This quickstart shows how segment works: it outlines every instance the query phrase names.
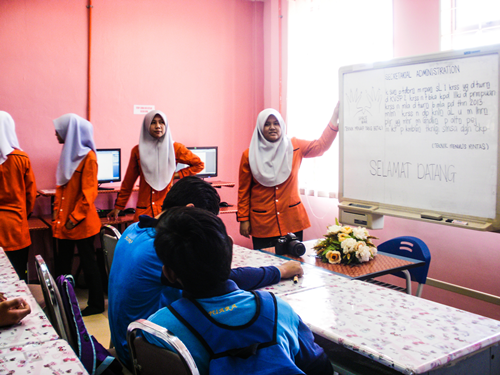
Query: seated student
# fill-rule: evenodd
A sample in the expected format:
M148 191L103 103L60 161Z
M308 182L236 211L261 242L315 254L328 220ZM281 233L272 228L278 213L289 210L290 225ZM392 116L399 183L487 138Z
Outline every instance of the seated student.
M151 316L149 320L172 331L186 346L192 355L201 374L231 373L300 374L331 374L333 369L322 348L315 343L312 333L287 303L268 292L249 292L240 290L230 278L232 254L232 242L221 219L210 212L193 207L178 207L170 210L160 217L156 230L157 234L154 244L158 256L163 262L163 272L169 281L181 284L184 290L182 298ZM168 347L163 341L144 333L147 340L156 345ZM254 344L264 344L259 347L248 356L250 349ZM236 350L245 351L247 355L235 355ZM217 355L232 351L232 355Z
M155 228L157 220L148 216L142 215L138 223L134 223L125 230L117 244L110 273L108 289L108 313L111 336L112 341L115 345L118 357L124 364L129 364L129 353L126 340L127 327L133 321L139 319L146 319L161 308L167 306L181 297L181 290L168 283L162 284L161 277L163 264L156 254L154 247ZM188 176L175 183L165 198L162 208L163 212L177 206L191 205L218 214L220 198L215 188L198 177ZM247 290L253 289L277 283L283 278L290 278L297 274L302 275L303 271L299 262L291 261L283 264L279 267L267 267L255 268L245 267L232 270L231 277L240 288Z
M5 298L3 293L0 293L0 327L8 326L19 323L19 322L32 311L28 303L22 298L15 298L8 300Z

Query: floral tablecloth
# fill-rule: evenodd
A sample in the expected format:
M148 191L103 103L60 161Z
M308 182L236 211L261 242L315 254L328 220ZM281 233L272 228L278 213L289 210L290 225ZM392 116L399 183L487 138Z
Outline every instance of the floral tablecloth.
M0 374L7 374L12 375L19 374L25 375L29 374L44 375L66 374L75 375L83 375L88 374L74 352L66 341L62 340L57 340L36 344L32 344L8 348L0 349Z

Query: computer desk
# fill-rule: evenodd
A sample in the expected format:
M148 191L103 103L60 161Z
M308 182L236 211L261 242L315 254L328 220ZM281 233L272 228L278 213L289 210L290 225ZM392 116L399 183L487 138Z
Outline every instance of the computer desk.
M263 289L273 292L289 303L314 333L324 339L374 361L378 366L406 374L454 375L459 374L500 374L500 321L495 320L362 281L340 275L308 263L303 263L304 274L296 284L291 280L283 280L277 284ZM233 267L248 266L256 267L281 264L288 258L233 245Z

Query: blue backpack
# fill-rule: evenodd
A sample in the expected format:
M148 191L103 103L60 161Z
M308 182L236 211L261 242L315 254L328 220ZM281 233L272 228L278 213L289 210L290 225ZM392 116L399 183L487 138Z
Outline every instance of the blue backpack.
M239 326L229 326L216 321L210 316L196 300L183 298L175 302L167 308L197 337L210 355L209 374L217 375L226 373L239 374L257 374L261 375L270 374L290 375L305 374L295 364L286 352L277 342L277 325L278 311L276 297L270 292L251 291L255 295L256 307L256 313L249 323Z
M65 312L71 312L67 318L73 335L77 344L77 348L73 348L87 371L91 375L115 375L122 374L122 367L118 360L111 355L94 337L89 334L84 323L76 296L74 290L74 281L71 275L61 276L58 277L56 282L60 292L64 307Z

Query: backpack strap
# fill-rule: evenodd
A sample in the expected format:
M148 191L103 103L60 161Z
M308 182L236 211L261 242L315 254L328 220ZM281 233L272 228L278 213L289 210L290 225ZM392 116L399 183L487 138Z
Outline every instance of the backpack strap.
M260 349L264 347L275 345L277 336L277 304L275 296L269 292L256 292L252 291L255 297L256 307L256 311L251 320L243 325L237 326L231 326L215 321L203 308L196 300L184 298L175 302L168 307L174 316L191 331L192 334L197 338L207 351L212 359L228 356L237 357L245 359L256 353ZM208 333L214 324L220 329L229 331L228 334L249 328L258 320L268 325L272 320L273 326L272 336L267 341L258 343L253 343L242 348L230 348L216 354L207 341L199 332ZM186 317L189 317L189 323Z

